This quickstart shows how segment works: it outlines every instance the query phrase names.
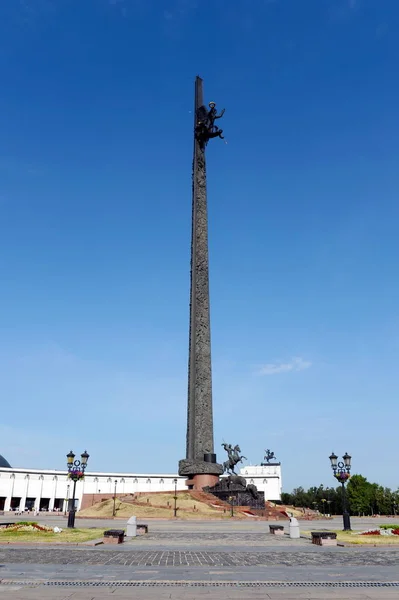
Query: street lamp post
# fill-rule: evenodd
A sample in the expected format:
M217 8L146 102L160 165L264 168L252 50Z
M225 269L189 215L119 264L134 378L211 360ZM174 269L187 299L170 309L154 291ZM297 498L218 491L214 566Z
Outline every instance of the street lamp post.
M231 509L231 517L234 517L234 503L235 497L233 496L229 496L229 498Z
M73 488L72 497L69 501L69 505L68 509L69 511L67 528L74 528L75 520L76 507L75 506L75 501L76 483L84 478L84 473L87 466L87 462L89 457L87 451L81 454L81 460L75 460L75 454L71 451L67 455L68 478L73 481Z
M331 463L331 466L333 470L334 476L342 485L342 494L343 516L343 523L344 531L350 531L351 527L350 516L348 511L346 490L345 488L345 484L350 477L351 461L351 456L347 453L342 457L343 461L337 462L338 458L333 451L329 458Z
M174 484L174 516L176 519L177 515L177 478L176 478L173 480Z
M116 493L117 485L117 481L115 478L114 485L114 489L113 506L113 517L117 516L116 515Z

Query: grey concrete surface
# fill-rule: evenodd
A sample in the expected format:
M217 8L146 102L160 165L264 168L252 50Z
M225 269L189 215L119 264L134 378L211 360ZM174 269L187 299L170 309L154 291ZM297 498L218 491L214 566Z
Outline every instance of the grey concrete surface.
M153 519L144 519L138 518L138 523L144 522L149 524L150 532L186 532L208 532L227 531L260 532L269 530L269 524L283 524L288 530L288 521L254 521L250 520L240 521L231 520L215 521L189 521ZM66 527L67 519L64 515L57 516L48 512L35 517L33 514L25 514L18 516L12 513L7 513L0 517L0 522L24 520L30 520ZM301 530L306 531L325 529L334 530L342 529L342 516L338 516L331 519L322 519L314 521L303 520L299 519ZM363 530L378 526L385 523L397 523L399 528L399 517L380 517L376 518L368 517L351 517L352 526L353 530ZM126 523L128 519L86 519L77 517L76 522L76 527L109 527L120 526Z
M196 600L200 599L209 600L248 600L252 599L265 600L379 600L390 600L397 599L397 590L344 590L316 590L303 588L299 591L291 589L255 590L229 589L231 590L221 589L217 590L205 588L192 590L182 589L144 589L136 590L119 588L88 590L48 589L38 588L24 589L18 588L4 590L0 588L0 598L15 600L91 600L115 599L125 600L134 598L140 600Z
M399 598L399 587L361 587L357 588L303 587L307 583L339 583L343 581L387 584L399 580L399 548L343 548L315 547L307 540L291 540L269 535L268 530L269 522L256 521L195 522L148 520L150 533L119 546L88 547L84 546L0 546L0 598L28 599L67 598L75 599L128 598L152 599L159 598L179 599L264 598L352 599L369 598ZM339 529L342 521L338 518L331 521L301 522L301 530L328 529ZM389 519L353 519L353 528L364 529ZM119 521L81 520L78 526L105 527L114 526ZM67 521L53 515L41 515L32 519L51 524L57 523L65 527ZM68 582L86 583L90 581L108 585L104 587L88 587L66 586ZM270 587L270 582L290 582L294 587ZM134 582L135 586L117 586L120 581ZM42 584L51 581L62 583L61 587ZM248 587L236 586L248 581ZM0 521L10 520L6 514Z

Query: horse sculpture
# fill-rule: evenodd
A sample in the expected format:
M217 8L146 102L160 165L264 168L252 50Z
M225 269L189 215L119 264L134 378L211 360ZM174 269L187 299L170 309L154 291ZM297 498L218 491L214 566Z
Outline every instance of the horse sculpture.
M229 444L223 443L222 446L228 455L228 460L223 463L223 468L224 472L226 472L230 474L237 475L234 468L238 463L248 459L244 456L240 455L241 451L239 445L234 446L234 448Z

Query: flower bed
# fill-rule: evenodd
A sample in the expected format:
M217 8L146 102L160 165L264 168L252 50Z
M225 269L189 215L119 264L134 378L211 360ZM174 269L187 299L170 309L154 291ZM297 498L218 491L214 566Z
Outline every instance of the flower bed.
M35 522L22 521L17 523L0 527L3 531L5 530L8 532L32 532L55 533L63 531L59 527L54 528L41 525Z
M394 528L398 526L395 525L393 526L382 526L381 528L377 529L372 529L361 532L360 535L365 536L386 536L399 535L399 528ZM357 531L356 533L354 532L357 536Z

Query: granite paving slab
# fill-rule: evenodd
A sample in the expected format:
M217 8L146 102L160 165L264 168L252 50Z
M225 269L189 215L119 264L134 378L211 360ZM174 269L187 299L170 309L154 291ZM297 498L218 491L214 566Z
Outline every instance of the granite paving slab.
M98 565L159 566L173 567L178 566L185 566L194 567L198 566L223 567L246 566L311 566L315 567L328 566L399 566L399 550L392 550L345 548L339 549L321 548L293 552L288 549L280 552L270 551L255 552L249 551L236 552L218 551L214 552L197 550L180 551L170 550L106 550L94 548L46 548L42 547L33 548L0 548L0 564L20 563L27 564L77 564Z

